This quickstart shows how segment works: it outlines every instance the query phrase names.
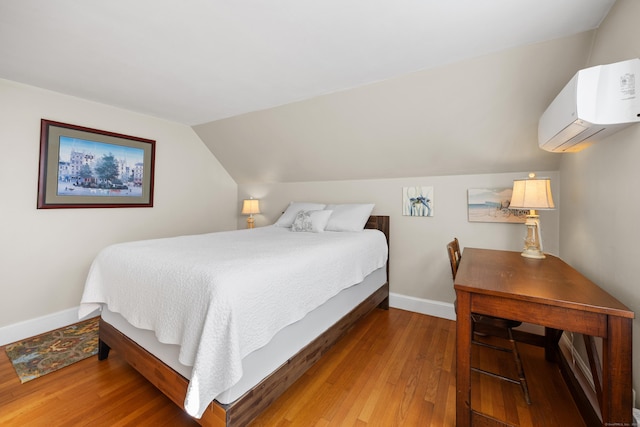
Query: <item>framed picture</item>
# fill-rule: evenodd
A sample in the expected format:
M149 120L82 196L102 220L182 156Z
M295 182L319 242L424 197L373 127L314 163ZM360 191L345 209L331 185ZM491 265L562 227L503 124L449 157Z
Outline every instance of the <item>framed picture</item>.
M418 186L416 187L403 187L403 215L410 216L433 217L434 214L433 209L433 187L426 187Z
M469 222L495 222L518 223L524 223L530 210L522 209L509 209L512 192L512 188L482 188L478 189L468 189L468 218Z
M153 197L155 141L146 139L42 119L41 125L40 155L37 209L66 208L106 208L129 207L153 207Z

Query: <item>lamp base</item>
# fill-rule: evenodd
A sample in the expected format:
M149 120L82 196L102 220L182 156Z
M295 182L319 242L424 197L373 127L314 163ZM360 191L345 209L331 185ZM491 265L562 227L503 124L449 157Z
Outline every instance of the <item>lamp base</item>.
M249 229L253 229L254 227L254 219L251 214L247 219L247 228Z
M542 251L542 246L539 231L540 224L538 215L532 210L527 217L525 224L527 228L527 234L524 240L524 251L520 254L524 257L535 259L544 259L546 257Z
M541 251L539 249L533 248L526 248L521 254L521 256L534 259L542 259L546 258L545 254Z

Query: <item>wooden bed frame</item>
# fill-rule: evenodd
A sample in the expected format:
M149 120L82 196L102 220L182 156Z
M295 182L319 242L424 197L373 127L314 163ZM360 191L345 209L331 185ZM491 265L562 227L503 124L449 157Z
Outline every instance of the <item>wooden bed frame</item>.
M387 282L378 290L290 359L252 389L232 403L224 405L214 400L205 411L201 419L195 420L202 426L220 427L245 426L269 406L292 384L314 364L343 336L361 319L377 307L389 309L389 265L387 261ZM101 318L99 332L99 347L98 360L107 359L110 349L114 349L133 367L182 409L189 381ZM382 230L389 244L389 216L370 216L365 228Z

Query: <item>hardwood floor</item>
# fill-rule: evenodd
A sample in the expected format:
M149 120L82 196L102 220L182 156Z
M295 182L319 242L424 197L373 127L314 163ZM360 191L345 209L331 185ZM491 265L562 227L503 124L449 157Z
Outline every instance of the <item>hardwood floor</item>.
M455 426L455 322L395 309L386 311L377 309L363 320L279 399L253 422L251 426ZM128 365L113 350L107 361L99 362L95 356L25 384L21 385L3 349L0 353L0 426L194 426L198 425ZM545 361L542 349L522 344L520 347L533 405L527 405L518 386L477 374L472 375L472 407L506 423L517 426L585 426L556 367ZM512 374L510 355L486 349L474 349L474 364Z

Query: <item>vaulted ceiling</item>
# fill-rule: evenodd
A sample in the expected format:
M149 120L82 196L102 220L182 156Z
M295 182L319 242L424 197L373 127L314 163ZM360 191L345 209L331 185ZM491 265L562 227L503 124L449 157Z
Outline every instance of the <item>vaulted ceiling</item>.
M0 0L0 77L190 125L237 182L349 179L527 169L554 167L558 157L511 141L520 131L529 145L543 104L587 60L590 31L598 27L616 0L397 0L248 1L194 0L79 1L69 0ZM393 162L384 164L362 153L372 149ZM485 145L488 139L497 139L497 146ZM544 85L546 92L542 94L533 85ZM353 166L371 160L371 167Z

